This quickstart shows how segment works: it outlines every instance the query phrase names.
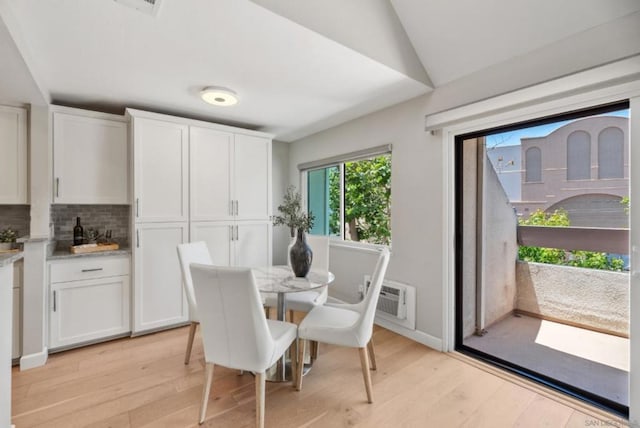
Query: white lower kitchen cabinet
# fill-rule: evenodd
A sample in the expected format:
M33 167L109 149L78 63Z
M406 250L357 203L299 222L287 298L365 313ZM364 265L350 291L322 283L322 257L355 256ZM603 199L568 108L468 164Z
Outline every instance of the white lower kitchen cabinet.
M234 245L235 266L255 267L258 266L270 266L272 263L271 235L272 228L270 222L251 223L237 222L236 227Z
M188 230L187 223L140 223L135 225L134 271L135 285L134 289L133 324L133 335L169 327L188 322L188 304L183 291L181 273L177 253L177 245L188 241Z
M58 260L49 263L50 292L49 333L49 348L53 350L124 334L130 331L130 264L128 256L109 256Z
M13 288L13 318L12 351L12 359L20 358L21 354L21 339L20 335L21 329L20 330L21 318L21 311L20 288Z
M214 265L224 266L241 266L254 267L271 265L271 222L191 222L191 241L206 241Z
M234 222L191 222L191 241L194 242L202 241L206 242L211 258L213 264L219 266L229 266L233 265L232 248L231 244L234 231Z
M13 288L12 301L13 305L12 344L12 359L16 359L21 356L22 316L22 294L23 278L24 264L23 260L19 260L13 263Z

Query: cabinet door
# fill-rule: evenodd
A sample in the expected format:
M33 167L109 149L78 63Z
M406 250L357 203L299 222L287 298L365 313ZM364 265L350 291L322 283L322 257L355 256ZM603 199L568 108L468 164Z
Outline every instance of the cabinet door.
M128 161L127 122L53 112L53 135L54 203L77 204L128 204Z
M0 204L27 204L27 138L26 113L25 109L0 106Z
M54 348L71 345L124 333L130 331L129 314L129 276L117 276L83 281L76 281L61 283L55 283L51 285L50 336L49 347Z
M134 333L170 326L188 321L188 305L183 292L181 273L177 253L177 245L187 241L187 223L148 223L136 225L136 239L134 253L135 284L134 291Z
M17 358L21 356L22 320L22 302L21 291L23 283L24 260L22 259L13 263L13 313L12 336L12 358Z
M268 220L271 213L271 140L267 138L236 134L234 149L234 181L235 199L237 203L237 211L236 220Z
M267 266L271 265L271 230L272 230L270 222L252 223L246 223L238 222L236 225L237 228L234 241L234 253L235 257L234 264L236 266L252 267Z
M188 126L163 121L144 118L133 118L134 170L134 214L136 222L157 222L188 221Z
M200 222L196 223L194 221L191 225L191 242L203 241L206 242L213 264L221 266L232 266L232 258L231 247L234 230L233 222Z
M232 218L233 212L231 201L230 170L233 141L233 134L206 128L192 127L190 132L190 215L192 221L228 220Z
M13 288L13 309L12 316L13 314L12 335L12 360L21 356L21 296L19 288Z

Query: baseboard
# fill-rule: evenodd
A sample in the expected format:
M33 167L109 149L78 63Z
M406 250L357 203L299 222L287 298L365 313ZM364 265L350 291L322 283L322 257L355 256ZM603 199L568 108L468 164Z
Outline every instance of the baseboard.
M45 347L41 352L27 355L23 355L20 359L20 370L22 371L37 367L44 366L48 358L48 349Z
M411 330L395 324L386 320L376 317L375 322L378 325L393 332L413 340L435 350L442 352L443 350L443 344L442 339L438 338L417 330Z

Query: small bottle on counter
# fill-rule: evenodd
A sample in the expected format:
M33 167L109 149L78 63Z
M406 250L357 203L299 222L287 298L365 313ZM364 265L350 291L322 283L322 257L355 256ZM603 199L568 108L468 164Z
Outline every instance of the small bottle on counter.
M80 217L77 217L77 220L76 225L73 230L73 245L82 245L83 243L83 228L81 225L80 221Z

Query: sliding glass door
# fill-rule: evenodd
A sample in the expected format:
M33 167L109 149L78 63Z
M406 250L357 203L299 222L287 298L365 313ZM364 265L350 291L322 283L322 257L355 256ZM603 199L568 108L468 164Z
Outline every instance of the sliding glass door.
M462 136L456 138L456 225L458 232L456 246L456 349L499 365L621 414L629 414L629 104L623 102Z

